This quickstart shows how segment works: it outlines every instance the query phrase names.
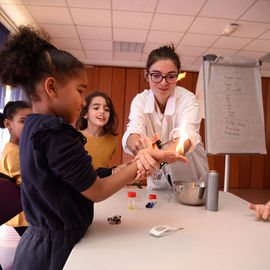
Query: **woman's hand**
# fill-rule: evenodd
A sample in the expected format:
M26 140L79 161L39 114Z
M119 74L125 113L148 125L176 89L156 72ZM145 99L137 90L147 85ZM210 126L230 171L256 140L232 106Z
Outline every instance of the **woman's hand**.
M142 151L133 159L127 163L122 164L113 169L113 174L115 174L119 172L121 170L127 167L131 164L136 162L137 168L137 174L135 178L129 183L132 183L137 182L144 179L149 176L153 174L155 170L159 168L159 162L157 161L153 158L151 156L147 151Z
M126 164L123 164L119 166L114 169L114 173L118 172L122 169L128 166L132 163L136 162L137 168L137 174L135 178L129 183L132 183L137 182L149 176L154 174L155 170L159 169L160 167L160 163L163 162L171 163L176 161L180 161L186 163L188 162L188 159L173 150L162 150L158 149L152 150L148 148L138 152L137 156L130 162Z
M137 166L139 171L145 171L147 175L148 176L154 174L155 170L159 169L160 165L161 162L172 163L176 161L180 161L185 163L189 162L187 158L181 155L174 150L162 150L158 149L152 150L148 148L138 152L138 155L136 156L137 162Z
M156 149L149 152L152 156L155 159L160 162L165 162L169 164L174 162L179 161L186 163L188 162L188 159L184 156L174 150L167 149L165 150Z
M141 138L140 136L134 146L137 153L137 155L139 151L145 149L150 148L148 149L152 149L152 141L149 137L143 136L141 136Z
M147 148L152 149L152 142L151 138L138 134L131 134L128 139L127 141L127 145L131 152L136 156L140 150L146 149Z
M255 216L258 218L265 220L270 220L270 200L268 203L264 205L265 204L250 204L248 205L249 209L254 210L255 210Z
M191 141L188 139L184 141L184 143L183 147L184 151L182 152L181 150L180 153L182 155L184 155L190 150L191 146ZM179 138L176 142L169 146L166 150L172 151L176 151L177 145L178 147L179 140Z

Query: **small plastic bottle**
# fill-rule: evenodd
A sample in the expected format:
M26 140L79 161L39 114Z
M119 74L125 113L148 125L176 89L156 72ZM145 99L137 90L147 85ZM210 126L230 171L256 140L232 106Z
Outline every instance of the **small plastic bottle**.
M149 194L149 196L150 202L147 203L145 207L148 208L153 208L156 203L156 194Z
M156 203L156 194L149 194L150 203L150 207L148 208L153 208Z
M128 209L130 210L134 210L135 208L135 204L136 192L128 192Z

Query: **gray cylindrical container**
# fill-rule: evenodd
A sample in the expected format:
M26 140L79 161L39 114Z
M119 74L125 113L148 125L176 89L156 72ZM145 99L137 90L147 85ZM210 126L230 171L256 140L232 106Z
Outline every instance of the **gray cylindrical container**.
M206 204L205 206L206 210L213 211L218 211L218 202L219 184L219 174L214 170L210 170L207 175L206 192Z

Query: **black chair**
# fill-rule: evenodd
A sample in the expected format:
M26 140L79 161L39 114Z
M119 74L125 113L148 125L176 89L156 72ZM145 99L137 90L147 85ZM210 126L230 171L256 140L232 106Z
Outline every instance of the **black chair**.
M0 173L0 225L4 224L6 222L21 212L22 212L22 206L21 202L20 189L16 184L16 180L2 173Z

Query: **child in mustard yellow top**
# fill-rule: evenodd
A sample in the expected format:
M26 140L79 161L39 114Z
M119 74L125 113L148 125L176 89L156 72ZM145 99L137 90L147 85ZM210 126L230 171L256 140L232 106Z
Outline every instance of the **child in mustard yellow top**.
M86 96L86 106L84 106L80 115L76 123L76 127L80 130L86 138L88 142L84 145L85 149L92 158L92 164L95 169L102 167L109 168L109 162L117 151L117 136L118 118L111 100L104 92L95 91Z
M23 128L24 120L27 114L31 113L31 108L26 102L22 101L11 101L6 104L3 113L0 113L0 127L9 129L10 136L10 140L5 146L2 153L0 167L0 172L1 172L15 179L16 179L16 183L19 187L21 184L21 177L19 159L19 140L22 129ZM6 223L9 226L13 226L17 233L21 236L27 228L28 224L26 220L23 212L16 216Z

